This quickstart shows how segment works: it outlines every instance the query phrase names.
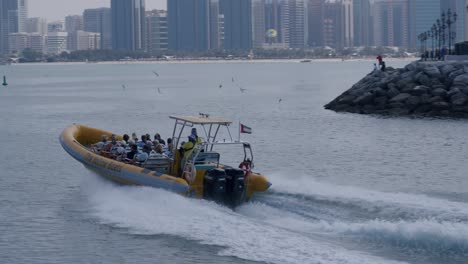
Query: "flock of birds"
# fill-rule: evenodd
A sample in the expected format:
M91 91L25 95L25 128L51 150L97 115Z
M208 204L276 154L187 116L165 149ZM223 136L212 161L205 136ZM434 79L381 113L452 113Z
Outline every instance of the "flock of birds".
M247 89L242 87L242 86L236 84L239 89L240 92L243 93L246 91L247 91ZM156 77L160 77L159 73L153 70L152 72ZM160 94L162 94L161 90L158 86L156 89L156 91ZM127 87L126 86L125 84L122 84L122 89L125 91ZM223 88L223 84L219 84L218 88L220 89ZM236 78L232 77L232 83L235 84L235 79ZM282 102L282 98L279 98L278 101L278 103L280 103Z

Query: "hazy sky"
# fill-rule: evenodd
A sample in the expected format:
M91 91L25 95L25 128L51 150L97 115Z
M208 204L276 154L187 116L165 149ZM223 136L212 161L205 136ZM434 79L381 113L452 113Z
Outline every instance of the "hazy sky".
M84 9L90 8L105 7L110 7L110 0L29 0L29 17L45 17L48 21L59 20L63 20L66 15L82 14ZM161 9L166 9L166 0L146 0L147 9L152 9L156 8Z

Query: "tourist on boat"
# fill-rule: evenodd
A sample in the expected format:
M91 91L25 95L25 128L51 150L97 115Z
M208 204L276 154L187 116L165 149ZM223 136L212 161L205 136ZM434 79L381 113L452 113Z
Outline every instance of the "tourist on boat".
M128 134L124 134L123 137L123 141L125 141L125 144L128 144L130 138Z
M161 137L159 133L156 133L154 136L154 140L159 142L161 144L166 145L166 143Z
M106 144L107 146L108 141L107 140L107 135L102 135L101 140L101 141L97 143L92 145L92 147L97 149L98 151L102 149Z
M140 140L137 144L139 148L143 148L147 143L147 139L146 135L142 135L141 138L141 142Z
M106 152L111 152L112 148L117 145L116 135L112 134L111 137L111 142L108 142L101 150L101 151Z
M134 162L141 162L139 163L145 162L148 158L149 157L148 153L147 153L143 151L142 152L138 152L138 153L134 155Z
M166 155L169 156L170 156L171 152L172 154L173 147L172 138L168 138L167 141L167 146L165 152Z
M151 153L152 149L152 145L150 141L148 141L143 147L142 151L148 154L149 155Z
M134 131L132 134L132 139L136 144L138 141L138 137Z
M116 150L115 159L118 161L123 161L127 156L126 150L125 147L121 146L119 146Z
M135 156L138 152L138 146L136 144L132 144L131 147L131 151L127 153L127 159L129 160L133 160Z
M159 154L163 154L163 145L161 144L157 144L154 149L155 152Z

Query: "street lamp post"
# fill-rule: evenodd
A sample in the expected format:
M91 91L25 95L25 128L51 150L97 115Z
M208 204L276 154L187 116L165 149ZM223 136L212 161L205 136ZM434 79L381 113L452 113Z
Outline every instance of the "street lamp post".
M446 47L445 46L446 36L446 27L447 29L446 22L446 16L445 12L442 12L441 17L441 25L442 35L441 33L442 37L442 48Z
M448 9L447 14L447 18L446 23L448 27L448 36L449 50L449 54L451 54L452 47L453 41L455 38L456 32L452 32L451 25L452 27L452 24L456 23L457 19L457 15L456 12L454 12L452 13L451 9Z

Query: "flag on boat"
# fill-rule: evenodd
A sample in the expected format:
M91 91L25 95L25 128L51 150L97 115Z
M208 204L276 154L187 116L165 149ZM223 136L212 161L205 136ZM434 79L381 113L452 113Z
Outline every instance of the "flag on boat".
M251 134L252 132L252 128L245 125L241 123L240 126L240 133L244 133Z

